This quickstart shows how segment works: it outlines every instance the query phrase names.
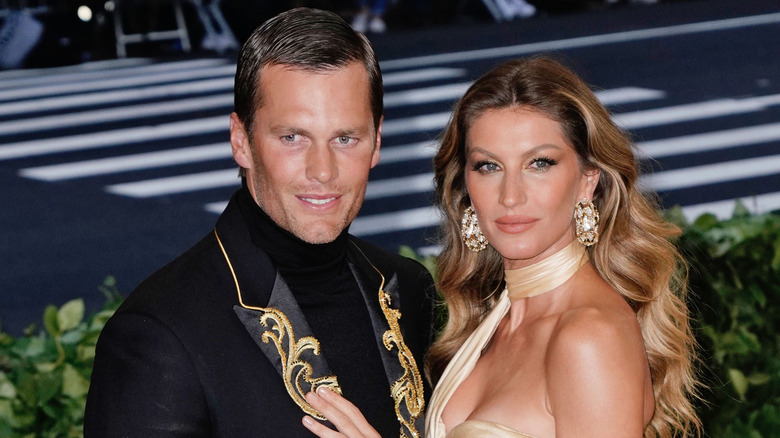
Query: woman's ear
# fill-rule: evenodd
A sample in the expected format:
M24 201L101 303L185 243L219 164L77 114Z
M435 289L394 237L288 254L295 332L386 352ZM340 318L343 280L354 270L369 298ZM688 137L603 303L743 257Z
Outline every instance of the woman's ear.
M594 193L597 186L600 178L601 170L597 168L587 168L583 173L584 186L583 186L581 194L578 199L586 198L590 200L593 200Z
M230 117L230 139L232 152L235 162L241 167L245 169L251 169L253 165L251 146L248 135L243 124L240 120L235 112L233 112Z

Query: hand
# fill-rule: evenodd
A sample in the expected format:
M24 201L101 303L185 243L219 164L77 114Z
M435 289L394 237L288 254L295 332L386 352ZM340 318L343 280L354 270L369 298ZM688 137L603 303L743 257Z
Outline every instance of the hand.
M333 430L320 423L310 416L305 416L302 421L304 426L320 438L346 437L353 438L382 438L367 421L357 407L340 395L324 387L319 387L315 393L311 392L306 395L307 401L336 427L338 431Z

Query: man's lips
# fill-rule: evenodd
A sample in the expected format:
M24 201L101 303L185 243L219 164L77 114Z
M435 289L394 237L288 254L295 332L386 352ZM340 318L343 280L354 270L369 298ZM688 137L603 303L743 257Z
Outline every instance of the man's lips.
M537 219L524 216L504 216L494 221L496 225L501 231L508 233L519 233L524 231L531 227L535 223L537 222Z
M298 195L297 197L304 202L311 204L315 206L324 206L338 199L341 195L326 194L328 195Z

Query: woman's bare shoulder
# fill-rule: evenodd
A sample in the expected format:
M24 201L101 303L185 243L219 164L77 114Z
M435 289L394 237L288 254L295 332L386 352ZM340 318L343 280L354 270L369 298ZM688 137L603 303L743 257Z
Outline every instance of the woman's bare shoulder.
M579 288L573 292L585 294L582 299L574 300L572 306L562 313L551 336L545 361L545 373L548 392L548 407L555 418L557 412L565 412L563 419L574 424L587 420L588 424L610 424L616 422L615 415L624 415L626 421L610 430L625 430L643 422L642 418L647 361L640 327L632 310L617 292L603 282Z
M551 336L548 348L548 356L554 358L559 354L565 356L595 353L602 355L612 353L623 354L625 349L635 350L637 345L643 346L641 330L635 314L624 298L593 271L581 279L572 291L573 297L568 308L561 313Z

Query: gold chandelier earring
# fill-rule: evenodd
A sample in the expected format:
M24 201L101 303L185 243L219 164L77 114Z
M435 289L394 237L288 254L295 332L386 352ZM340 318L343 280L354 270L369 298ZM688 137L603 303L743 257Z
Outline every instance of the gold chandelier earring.
M467 248L473 252L477 253L485 249L487 245L487 241L479 226L475 210L471 205L465 209L461 223L461 236L463 241Z
M576 203L574 218L576 225L576 235L579 242L588 248L598 242L599 236L598 229L599 217L599 213L595 205L589 199L585 198Z

